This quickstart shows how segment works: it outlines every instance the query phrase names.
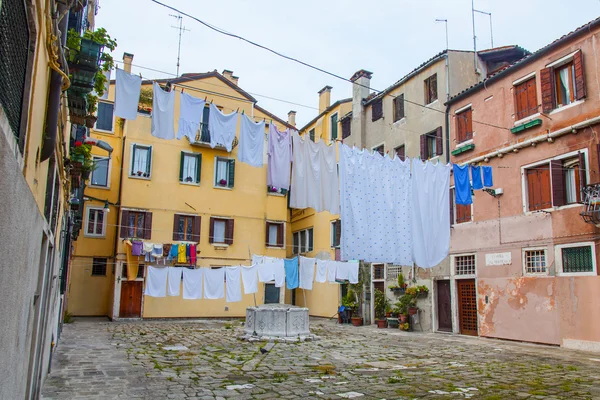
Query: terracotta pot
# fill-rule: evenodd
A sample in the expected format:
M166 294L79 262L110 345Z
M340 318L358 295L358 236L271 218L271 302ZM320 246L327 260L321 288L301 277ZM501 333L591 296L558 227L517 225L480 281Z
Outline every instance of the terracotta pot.
M399 317L400 323L404 323L407 322L408 318L408 316L404 314L400 314Z
M391 316L391 312L386 312L386 316L385 314L386 318L392 317Z
M94 126L97 120L97 117L95 116L90 115L85 117L85 124L87 128L94 128Z
M352 317L351 319L352 325L358 327L363 325L363 318L361 317Z
M412 316L413 315L414 315L418 312L418 308L414 308L410 307L412 308L408 308L408 314Z
M387 321L384 319L380 320L376 320L377 328L382 329L387 327Z

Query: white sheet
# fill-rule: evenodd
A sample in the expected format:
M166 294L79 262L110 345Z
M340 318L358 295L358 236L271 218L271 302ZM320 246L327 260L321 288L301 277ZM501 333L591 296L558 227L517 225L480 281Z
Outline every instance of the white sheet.
M245 266L241 266L241 272L244 289L244 293L247 294L258 293L258 280L257 265L254 265L250 267Z
M263 121L256 122L251 119L247 115L243 114L241 118L240 127L240 142L238 152L238 157L239 161L243 162L255 167L263 167L263 157L265 137L265 122Z
M349 277L348 279L350 284L357 284L359 280L359 262L354 260L352 261L347 262L349 271Z
M285 275L284 260L282 259L277 259L273 262L274 268L274 274L275 286L278 287L283 287L285 284Z
M258 272L258 277L260 282L270 282L275 280L276 267L276 263L273 261L265 261L264 263L257 266Z
M241 277L240 266L236 266L232 267L225 267L226 277L225 281L226 287L226 302L238 302L242 300Z
M336 261L336 280L349 280L350 275L350 271L349 266L347 262L344 262Z
M116 67L116 78L115 89L116 87L114 110L114 115L127 120L136 120L137 114L142 80L141 76L133 75Z
M209 120L210 142L211 148L215 148L218 144L224 146L228 152L231 152L233 141L235 137L237 126L237 120L238 114L237 112L233 112L227 115L221 112L215 105L211 103L210 106Z
M320 201L320 211L328 211L332 214L339 214L340 197L339 192L339 187L338 168L336 158L336 145L335 143L328 147L322 139L319 143L320 149L319 153L320 183L321 190Z
M152 266L148 266L147 271L146 280L146 284L144 293L146 296L157 297L166 297L167 289L167 268L159 268Z
M328 282L333 283L335 283L336 279L337 266L337 262L335 261L327 261L326 265L327 267L327 278Z
M270 124L269 128L268 147L267 185L288 190L290 186L290 173L292 152L291 139L291 135L289 129L284 131L279 131L274 124Z
M224 291L225 285L225 268L204 268L204 299L222 299L225 295Z
M203 274L204 268L200 268L194 269L183 268L183 299L202 299L202 294Z
M327 281L327 266L329 262L328 260L323 260L317 259L316 262L317 267L316 270L315 281L321 283L323 283Z
M299 258L299 288L308 290L312 290L315 270L315 258L308 258L301 256Z
M191 96L182 92L180 94L180 114L178 124L177 140L186 136L192 142L194 142L196 138L196 134L202 121L203 113L205 105L205 100Z
M174 138L174 105L175 93L174 91L168 92L164 91L155 81L153 84L153 104L152 115L151 134L158 138L169 140Z
M168 267L168 296L180 296L180 290L182 278L183 270L185 268L177 267Z

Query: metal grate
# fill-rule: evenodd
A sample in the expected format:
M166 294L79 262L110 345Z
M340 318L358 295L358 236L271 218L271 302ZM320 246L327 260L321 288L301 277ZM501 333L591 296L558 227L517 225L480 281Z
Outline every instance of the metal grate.
M107 260L106 258L93 258L92 271L92 276L106 276Z
M593 272L592 248L589 246L583 246L579 247L562 248L562 263L563 273L568 273Z
M396 281L398 277L398 276L402 271L402 266L398 265L388 265L387 270L387 275L386 277L388 281Z
M545 250L529 250L525 252L525 265L526 273L531 274L547 273L546 261L546 257Z
M381 280L385 279L385 265L383 264L377 264L373 265L373 279L376 280Z
M9 124L15 136L19 138L27 68L29 41L29 31L25 6L25 2L21 0L3 0L0 4L0 104L3 108L7 116Z
M467 255L463 256L455 256L455 275L474 275L476 271L475 268L475 255Z

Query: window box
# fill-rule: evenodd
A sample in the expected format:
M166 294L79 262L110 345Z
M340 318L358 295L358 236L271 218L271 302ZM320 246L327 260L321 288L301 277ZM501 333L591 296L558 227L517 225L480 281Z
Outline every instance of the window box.
M475 144L471 143L460 147L452 151L451 154L454 156L473 150L475 148Z
M542 120L540 119L535 119L533 120L523 124L521 124L511 129L511 133L516 134L522 132L526 130L542 124Z

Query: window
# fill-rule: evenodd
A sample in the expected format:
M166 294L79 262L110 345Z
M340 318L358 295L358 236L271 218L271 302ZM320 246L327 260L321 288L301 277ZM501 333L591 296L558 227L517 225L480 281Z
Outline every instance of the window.
M208 103L204 106L203 113L202 122L200 128L200 142L209 143L210 143L210 135L208 123L209 123L210 107ZM196 141L198 141L198 137L197 136Z
M308 252L313 251L313 245L314 241L313 232L313 228L309 228L304 230L298 231L293 233L293 254L303 254Z
M389 265L388 263L386 270L386 280L388 281L392 281L397 282L397 278L400 273L402 273L402 266L398 265Z
M345 139L351 135L351 117L346 117L341 120L342 139Z
M92 272L91 275L94 276L106 276L107 260L106 258L93 258L92 268Z
M520 120L538 112L536 80L535 76L514 86L515 118L515 120Z
M265 241L267 247L284 247L284 223L278 222L267 222L266 225L266 243Z
M402 93L394 98L393 102L394 116L394 122L398 121L405 117L404 104L404 94Z
M572 275L596 275L596 265L595 242L587 242L585 243L576 243L556 246L556 254L555 258L557 266L557 271L559 274Z
M435 74L425 79L424 83L425 101L426 105L431 103L438 99L437 84L437 74Z
M152 213L150 212L126 210L123 210L121 218L120 237L123 238L128 238L151 239L152 221Z
M524 258L524 266L526 274L547 274L546 255L546 249L541 249L530 249L524 250L523 256Z
M456 115L457 137L457 142L460 143L464 142L473 138L472 120L472 110L469 106L469 108L461 112Z
M331 221L331 247L336 248L340 247L341 235L341 219L337 219L339 220Z
M380 99L375 100L372 105L372 120L373 122L383 118L383 98L378 98Z
M133 144L132 147L132 154L131 169L130 176L140 177L145 178L150 178L151 170L151 161L152 147L143 145Z
M97 120L95 125L95 129L100 130L113 132L113 118L114 104L100 101L97 104Z
M192 215L174 214L173 233L173 241L187 241L194 242L198 243L200 238L201 217Z
M330 127L331 135L330 134L331 141L335 141L338 137L338 114L336 113L332 115L330 119L331 125Z
M200 183L201 163L202 159L201 154L193 153L181 152L180 167L179 177L179 181L183 183L192 183L196 184Z
M381 145L373 148L374 153L375 152L377 152L383 156L385 154L384 151L384 146L383 144Z
M454 257L454 263L455 275L475 275L476 269L475 254L469 255L458 255Z
M85 232L85 236L105 237L106 222L105 218L106 216L104 210L101 208L91 207L87 207L87 218Z
M585 153L580 152L575 155L562 156L558 159L553 159L545 163L525 168L524 171L527 205L526 210L530 211L534 211L578 203L582 201L582 191L587 182L586 175L586 170L587 166Z
M426 134L421 135L420 140L420 147L421 159L424 160L430 159L443 154L443 145L442 128L438 127L437 129L433 131Z
M540 73L540 77L542 93L542 109L544 113L550 112L554 109L566 106L578 100L584 99L586 95L583 56L581 49L571 55L562 59L546 68L542 69Z
M235 159L230 159L218 157L215 157L215 187L222 187L233 188L234 184L235 168Z
M373 264L373 279L376 280L381 280L385 279L385 265L383 264Z
M210 220L210 224L209 243L216 244L224 244L229 245L233 244L234 226L234 220L225 218L211 217Z
M472 218L472 205L463 205L455 204L455 189L451 187L450 192L450 213L451 225L453 225L467 222L471 222Z
M309 139L314 142L315 142L315 130L314 128L310 130L309 131Z
M400 145L402 146L398 146L395 150L396 154L396 156L400 158L400 160L404 161L406 157L405 152L405 145Z
M93 156L93 160L95 164L95 168L91 174L91 181L90 185L100 187L108 187L109 159L108 157L103 157Z
M136 278L141 279L145 278L144 277L145 265L143 264L139 264ZM126 280L127 278L127 264L125 263L123 263L122 270L122 278Z

